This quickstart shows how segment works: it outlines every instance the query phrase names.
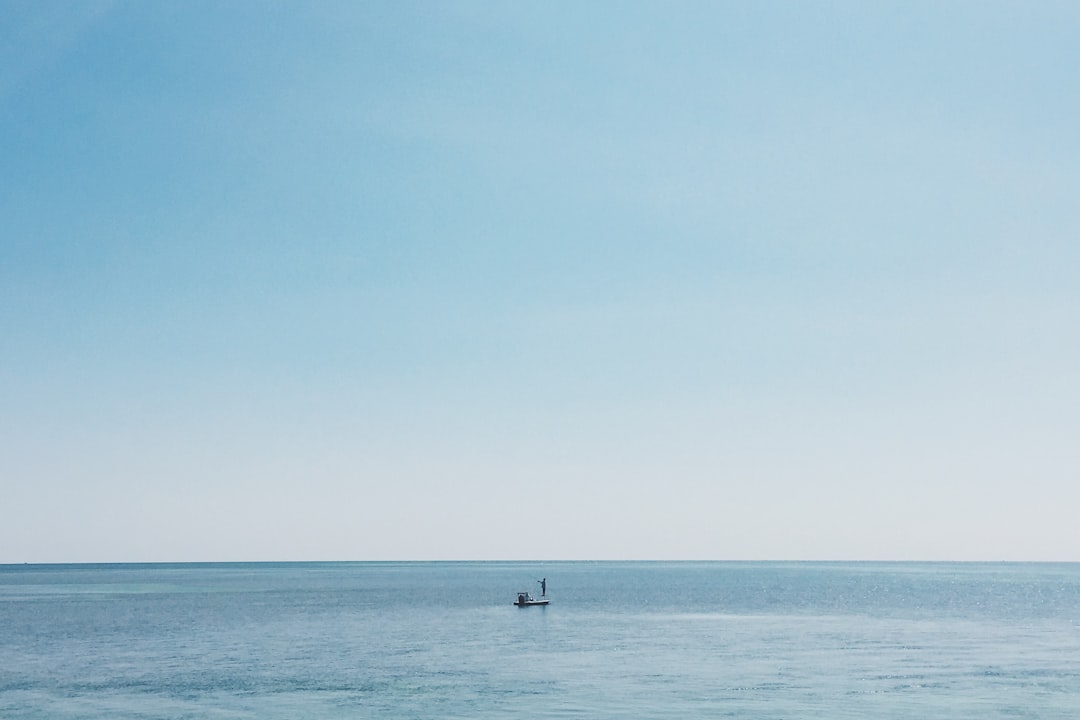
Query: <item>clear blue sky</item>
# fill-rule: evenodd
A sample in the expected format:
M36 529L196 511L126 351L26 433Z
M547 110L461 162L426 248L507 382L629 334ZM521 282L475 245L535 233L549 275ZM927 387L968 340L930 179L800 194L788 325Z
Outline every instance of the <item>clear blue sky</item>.
M1005 2L489 2L27 2L4 2L0 27L0 561L592 558L1080 560L1080 131L1080 4Z

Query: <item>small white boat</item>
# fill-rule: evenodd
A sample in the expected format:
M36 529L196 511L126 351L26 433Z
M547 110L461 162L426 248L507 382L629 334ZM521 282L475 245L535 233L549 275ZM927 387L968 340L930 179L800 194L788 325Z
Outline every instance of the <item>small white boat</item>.
M530 593L522 591L518 593L516 602L513 604L519 607L523 607L543 605L547 605L551 602L548 597L534 598Z
M535 598L527 591L522 591L517 594L517 601L513 604L519 607L524 607L549 604L550 600L546 597L546 578L537 581L541 587L541 598Z

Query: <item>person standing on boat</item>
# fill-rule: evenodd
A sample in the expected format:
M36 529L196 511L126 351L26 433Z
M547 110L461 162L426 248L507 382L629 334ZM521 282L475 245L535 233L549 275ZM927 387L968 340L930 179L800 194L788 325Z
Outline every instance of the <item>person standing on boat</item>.
M542 596L546 596L546 577L540 581L542 593L541 592Z

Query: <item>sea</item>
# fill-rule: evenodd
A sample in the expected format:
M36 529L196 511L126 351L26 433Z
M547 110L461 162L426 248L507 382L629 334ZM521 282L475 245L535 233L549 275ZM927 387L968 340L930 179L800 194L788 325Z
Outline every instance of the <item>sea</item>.
M1080 718L1080 564L725 562L348 562L322 563L47 565L0 565L0 719L162 718L357 719L530 718L574 719L687 718L801 719L806 718ZM521 590L537 595L546 578L548 606L519 608L512 604Z

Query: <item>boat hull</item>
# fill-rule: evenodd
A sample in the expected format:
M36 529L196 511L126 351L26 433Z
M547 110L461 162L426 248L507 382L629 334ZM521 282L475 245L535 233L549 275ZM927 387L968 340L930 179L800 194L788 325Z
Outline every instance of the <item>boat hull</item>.
M540 598L536 598L526 591L522 591L517 594L516 600L513 604L519 607L524 607L546 605L549 603L549 599L544 594Z

